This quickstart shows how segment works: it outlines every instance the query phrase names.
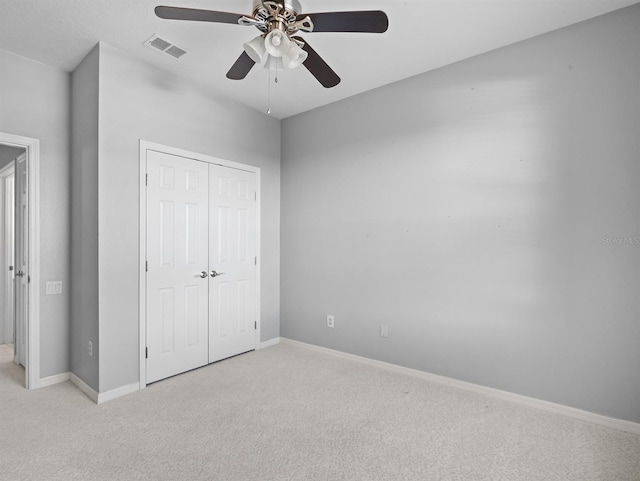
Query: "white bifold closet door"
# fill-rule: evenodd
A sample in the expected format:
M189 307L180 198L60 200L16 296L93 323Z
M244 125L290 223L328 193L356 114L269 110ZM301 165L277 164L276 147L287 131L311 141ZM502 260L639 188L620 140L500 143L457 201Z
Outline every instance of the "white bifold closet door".
M209 285L209 362L213 362L255 349L256 315L256 245L257 233L255 173L238 170L211 164L209 168L209 186L210 198L209 221L209 263L211 267Z
M257 237L256 174L160 152L147 151L147 293L146 297L147 383L152 382L255 349L256 309L256 241Z

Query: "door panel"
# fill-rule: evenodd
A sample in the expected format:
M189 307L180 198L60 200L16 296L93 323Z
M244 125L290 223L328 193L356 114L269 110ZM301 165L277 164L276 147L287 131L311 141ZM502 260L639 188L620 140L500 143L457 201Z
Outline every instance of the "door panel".
M200 277L208 268L208 167L206 163L158 152L147 151L148 186L147 191L147 259L148 263L147 282L147 383L161 379L205 365L208 360L208 279Z
M4 332L4 343L15 344L14 333L15 322L14 309L14 289L15 281L14 277L15 269L15 213L14 172L2 179L4 183L4 205L5 209L4 242L5 251L2 254L5 259L4 265L6 269L4 273L5 277L5 288L4 297L6 301L6 305L2 307L3 323L0 327Z
M16 160L15 173L15 248L14 301L15 322L14 327L16 362L26 367L27 361L27 333L26 326L28 299L27 285L28 279L27 250L28 241L27 196L27 171L26 158L23 154Z
M210 164L211 199L209 221L210 253L210 269L223 274L210 278L210 337L209 362L213 362L255 349L256 295L256 248L257 238L256 175L257 174Z

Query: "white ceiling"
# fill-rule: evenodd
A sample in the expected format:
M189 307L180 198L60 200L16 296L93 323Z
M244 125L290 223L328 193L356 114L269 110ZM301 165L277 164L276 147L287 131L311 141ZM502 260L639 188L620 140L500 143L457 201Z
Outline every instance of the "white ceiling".
M271 108L273 117L283 118L488 51L637 3L637 0L301 0L304 13L352 10L384 10L389 18L389 30L383 34L331 33L301 34L309 43L343 79L334 89L324 89L303 67L279 74L279 83L271 87ZM189 78L212 91L264 112L267 108L268 70L255 67L243 81L228 80L224 75L242 51L242 43L258 35L256 28L224 24L163 20L156 17L153 10L156 5L170 5L250 14L253 0L0 0L0 48L71 72L99 40L147 62ZM179 60L142 45L152 34L157 34L189 52Z

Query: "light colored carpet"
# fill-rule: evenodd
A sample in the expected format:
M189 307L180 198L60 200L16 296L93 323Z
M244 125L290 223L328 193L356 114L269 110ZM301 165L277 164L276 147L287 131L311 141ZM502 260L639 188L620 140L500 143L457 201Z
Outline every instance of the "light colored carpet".
M157 383L142 391L98 406L68 382L28 393L20 384L18 368L0 354L0 478L4 480L355 480L430 480L587 481L591 480L640 481L640 437L388 371L292 345L282 345L237 357Z

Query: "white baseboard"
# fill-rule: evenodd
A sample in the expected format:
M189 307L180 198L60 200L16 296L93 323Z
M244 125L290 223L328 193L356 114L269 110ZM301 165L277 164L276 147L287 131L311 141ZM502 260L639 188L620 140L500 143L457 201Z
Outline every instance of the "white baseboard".
M97 404L100 404L140 390L139 383L124 386L108 391L100 393L97 392L74 374L70 372L69 380L92 400Z
M65 382L70 380L70 372L65 372L67 373L63 373L51 376L45 378L41 378L38 382L36 388L41 388L46 387Z
M77 376L73 373L70 373L69 379L71 383L75 385L78 389L88 396L90 399L96 403L98 402L98 393L92 388Z
M98 393L97 405L117 398L140 390L140 386L139 383L133 383L133 384L122 386L118 388L104 392Z
M256 350L260 350L268 348L276 345L280 343L280 338L278 337L262 342L260 342L256 349Z
M496 398L553 413L562 415L583 421L611 428L640 436L640 423L617 419L558 404L475 384L396 365L330 349L285 338L279 338L282 343L294 345L329 354L335 356L426 380L456 388L483 394Z

